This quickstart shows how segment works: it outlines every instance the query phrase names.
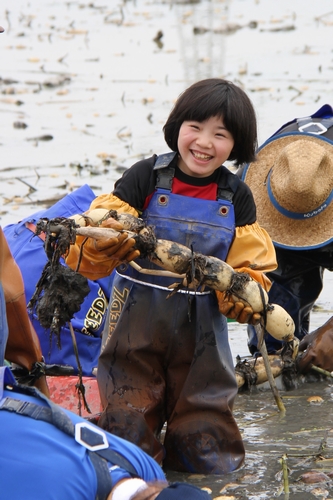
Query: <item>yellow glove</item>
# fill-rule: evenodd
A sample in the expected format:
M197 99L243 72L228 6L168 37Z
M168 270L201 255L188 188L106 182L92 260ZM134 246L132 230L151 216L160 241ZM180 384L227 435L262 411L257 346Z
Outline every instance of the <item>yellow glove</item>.
M260 313L255 313L250 305L246 305L240 301L235 300L232 296L224 292L216 291L217 300L218 300L219 311L225 316L230 319L234 319L241 324L250 324L254 325L258 324L261 318Z

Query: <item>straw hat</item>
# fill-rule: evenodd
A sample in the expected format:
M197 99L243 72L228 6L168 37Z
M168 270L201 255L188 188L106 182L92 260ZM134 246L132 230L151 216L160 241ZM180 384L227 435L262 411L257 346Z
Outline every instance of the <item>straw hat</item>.
M280 129L278 133L265 142L258 152L256 161L246 166L243 175L243 179L251 188L257 207L257 221L268 232L276 246L298 250L303 249L312 249L326 245L333 240L333 141L324 136L290 130L297 129L296 125L285 129Z

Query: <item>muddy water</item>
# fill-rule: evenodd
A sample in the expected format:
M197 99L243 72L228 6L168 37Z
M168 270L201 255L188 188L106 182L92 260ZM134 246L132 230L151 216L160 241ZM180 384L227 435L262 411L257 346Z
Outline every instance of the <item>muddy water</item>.
M16 0L0 8L0 24L7 30L0 37L0 154L0 222L2 226L12 223L63 196L69 191L85 183L89 184L97 194L112 190L113 184L123 170L142 157L166 151L161 130L176 97L189 85L199 79L215 76L225 77L241 85L251 98L257 110L261 143L283 124L296 117L312 114L324 103L333 104L333 55L332 51L333 9L331 0L278 0L119 0L106 1ZM333 498L330 482L306 485L298 479L304 471L319 469L330 473L333 463L322 459L333 456L333 434L331 430L332 398L331 381L302 384L293 392L281 392L287 410L285 418L279 415L270 390L264 389L238 394L235 413L244 437L247 453L245 465L238 471L223 478L179 476L196 484L210 488L212 497L266 499L277 497L288 498L283 488L281 457L286 453L289 470L290 499ZM332 274L326 273L325 286L311 319L312 329L322 325L332 314ZM233 322L230 326L230 342L234 356L247 356L246 329ZM308 402L309 396L320 396L323 401L316 404Z
M241 499L270 499L275 497L296 499L333 498L332 480L328 479L320 483L304 483L301 479L303 474L315 471L330 474L333 469L333 437L331 421L332 407L332 385L315 382L300 385L297 390L290 392L281 392L286 410L285 417L277 413L275 404L270 392L255 390L251 393L239 394L236 405L235 415L241 429L246 449L245 465L237 471L222 477L186 476L188 481L211 490L212 498ZM289 498L285 491L281 460L286 456L286 464L289 470L288 478ZM323 399L322 403L310 403L307 399L315 395ZM169 475L169 479L174 480L185 475L173 473Z

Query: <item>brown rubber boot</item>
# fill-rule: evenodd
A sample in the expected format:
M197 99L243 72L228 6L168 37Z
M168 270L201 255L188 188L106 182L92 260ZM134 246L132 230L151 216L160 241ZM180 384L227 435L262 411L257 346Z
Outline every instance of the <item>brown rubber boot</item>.
M36 362L41 362L43 358L38 336L34 329L27 312L23 280L20 270L11 253L4 235L0 226L0 279L4 290L6 305L6 309L8 328L9 334L5 354L6 359L11 362L17 364L31 372ZM46 395L49 396L49 392L45 375L41 375L33 384Z
M245 451L241 436L231 411L226 411L220 414L207 410L178 419L170 424L167 429L164 444L166 452L166 457L163 463L164 470L201 474L212 474L223 475L238 469L244 461Z
M106 407L99 418L98 425L105 430L125 439L135 444L152 457L161 465L165 454L163 445L161 443L153 434L148 426L144 416L146 408L142 408L142 413L128 408L114 409L111 403L107 408Z

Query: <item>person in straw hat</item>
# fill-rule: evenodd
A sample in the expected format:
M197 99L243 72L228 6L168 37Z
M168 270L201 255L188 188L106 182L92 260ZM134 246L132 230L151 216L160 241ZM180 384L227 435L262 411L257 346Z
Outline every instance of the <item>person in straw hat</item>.
M307 347L309 324L310 312L323 287L323 274L325 269L333 271L333 110L331 106L326 104L311 116L292 120L284 125L260 147L257 153L257 161L248 164L243 168L242 177L253 193L257 209L258 223L271 235L275 248L279 267L266 275L273 281L269 294L269 302L281 305L292 317L295 323L295 335L301 342L300 349ZM258 351L255 329L249 325L248 330L250 352L254 354ZM283 346L280 342L268 335L266 341L268 352L273 354ZM332 344L332 370L333 368L333 342Z

